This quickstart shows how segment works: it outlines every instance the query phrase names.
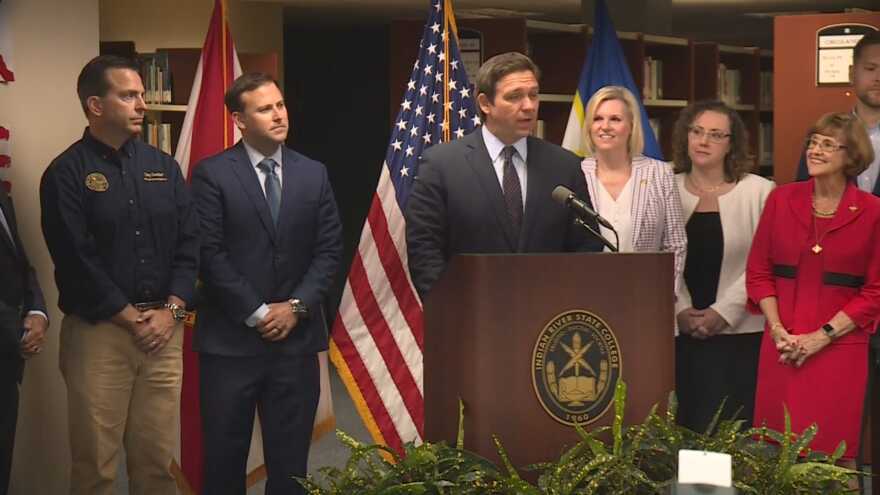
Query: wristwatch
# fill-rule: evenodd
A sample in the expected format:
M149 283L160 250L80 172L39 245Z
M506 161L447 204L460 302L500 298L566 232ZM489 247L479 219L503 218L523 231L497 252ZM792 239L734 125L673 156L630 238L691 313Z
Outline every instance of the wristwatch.
M834 327L829 323L825 323L821 328L821 329L830 340L835 340L836 336L834 335L835 331Z
M187 313L185 309L174 303L165 303L164 308L168 309L171 313L174 320L177 321L185 321Z
M294 298L289 300L291 311L299 317L303 318L308 316L309 310L306 304L297 298Z

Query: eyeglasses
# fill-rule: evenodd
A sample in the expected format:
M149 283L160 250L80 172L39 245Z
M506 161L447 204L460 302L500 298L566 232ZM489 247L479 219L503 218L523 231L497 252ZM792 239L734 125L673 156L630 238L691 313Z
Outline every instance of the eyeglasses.
M815 137L812 137L805 142L806 150L817 146L820 151L828 153L832 153L837 151L841 149L847 148L847 146L839 144L832 140L828 139L823 139L821 140Z
M709 141L716 144L720 144L730 137L731 133L723 133L719 131L707 131L703 128L698 126L691 126L688 128L690 137L699 140L706 136L708 136Z

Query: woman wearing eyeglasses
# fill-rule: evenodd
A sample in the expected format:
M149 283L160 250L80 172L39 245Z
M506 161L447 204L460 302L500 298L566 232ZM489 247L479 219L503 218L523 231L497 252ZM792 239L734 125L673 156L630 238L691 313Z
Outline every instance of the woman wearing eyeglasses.
M819 430L811 448L832 453L841 440L846 442L845 459L853 459L858 451L867 375L868 338L880 316L880 199L860 190L853 181L873 161L874 153L863 124L853 114L835 113L822 116L811 130L806 150L809 181L780 186L769 196L755 236L747 267L747 289L751 308L760 310L767 319L761 350L756 397L755 425L765 425L778 430L784 430L784 406L790 412L793 431L800 432L815 422Z
M588 155L581 164L586 180L590 197L597 212L614 226L619 238L619 252L648 251L666 251L674 253L674 278L677 286L683 269L687 245L681 214L680 202L671 167L666 163L642 155L644 143L639 107L631 91L619 86L607 86L598 90L588 101L582 132ZM615 237L609 228L601 227L603 236L613 241Z
M730 418L735 412L750 425L753 412L759 350L764 318L747 312L745 279L746 261L765 201L773 187L772 181L750 173L753 163L750 157L747 131L740 116L722 102L708 101L693 104L682 111L674 127L673 135L676 181L681 198L689 248L684 270L684 282L677 293L676 310L679 335L676 339L676 390L679 400L678 421L683 425L696 431L704 431L726 397L722 418Z

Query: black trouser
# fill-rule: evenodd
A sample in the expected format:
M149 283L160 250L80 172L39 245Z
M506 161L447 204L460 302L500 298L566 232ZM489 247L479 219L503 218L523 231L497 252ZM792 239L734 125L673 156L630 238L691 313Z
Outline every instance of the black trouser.
M278 354L252 357L235 357L200 354L200 389L205 468L204 494L243 494L246 490L246 466L254 419L255 409L259 411L263 441L263 450L267 474L266 495L305 494L303 488L292 476L305 477L311 437L320 390L318 359L316 355L292 356Z
M693 338L687 335L681 335L676 338L676 392L679 402L677 422L695 431L702 432L707 428L723 400L727 398L720 420L730 419L739 408L737 419L745 419L745 427L751 427L753 417L758 364L762 332L733 335L719 335L703 340Z
M6 354L0 354L0 495L6 495L9 483L19 402L19 380L21 368L21 361L17 354Z

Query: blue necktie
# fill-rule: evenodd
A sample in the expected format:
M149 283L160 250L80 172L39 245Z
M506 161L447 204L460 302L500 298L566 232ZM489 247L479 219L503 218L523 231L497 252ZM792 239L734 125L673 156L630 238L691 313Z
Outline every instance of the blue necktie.
M257 166L264 171L265 175L264 185L266 197L273 221L277 226L278 217L280 209L281 197L281 183L279 177L276 172L277 163L271 158L264 158Z

